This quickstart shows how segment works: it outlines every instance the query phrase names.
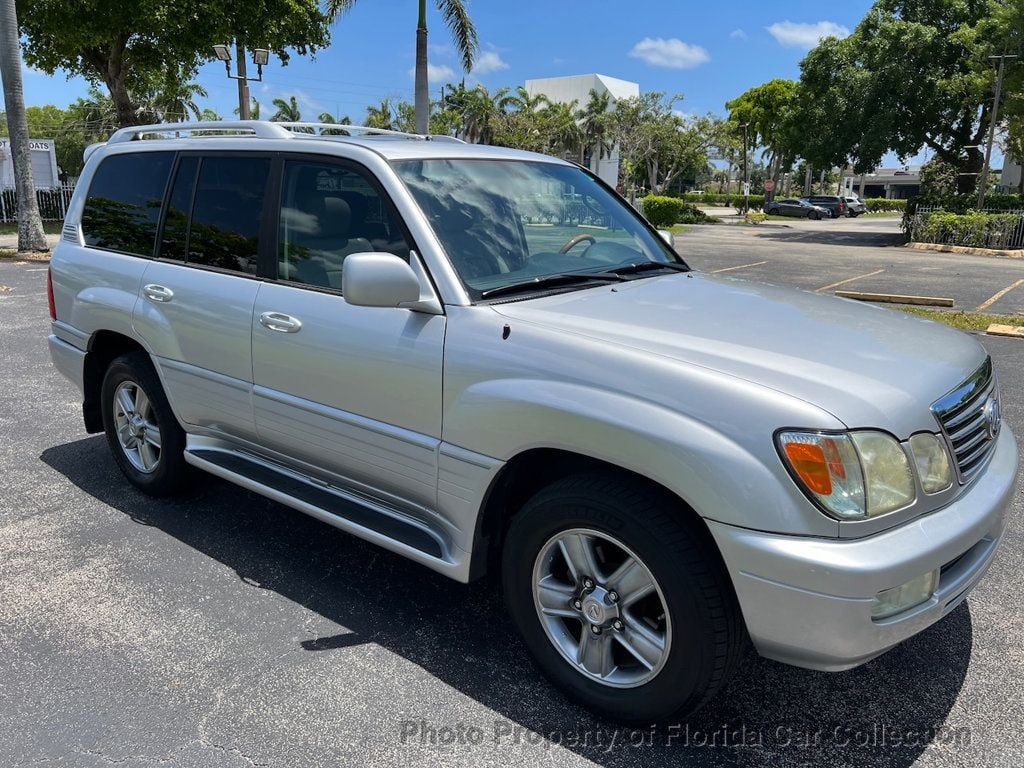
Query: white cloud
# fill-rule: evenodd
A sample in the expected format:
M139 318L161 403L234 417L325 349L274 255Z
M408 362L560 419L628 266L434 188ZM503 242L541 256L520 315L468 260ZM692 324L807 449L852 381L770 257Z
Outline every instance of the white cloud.
M634 46L629 55L642 60L652 66L676 69L686 69L698 66L710 60L708 52L702 47L686 43L676 38L667 39L659 38L645 38Z
M474 74L481 75L489 74L495 72L508 69L509 65L501 57L497 51L490 50L486 51L482 51L477 57L472 71Z
M795 47L809 49L813 48L824 37L833 36L841 38L847 37L851 32L848 28L832 21L822 21L814 23L800 23L788 21L778 22L766 28L779 44L786 47Z
M436 65L428 63L427 70L428 81L431 83L448 82L455 78L455 73L453 69L446 65ZM409 76L415 79L415 67L408 69Z
M748 34L741 28L737 28L732 31L729 36L732 39L742 40L745 41L749 39Z

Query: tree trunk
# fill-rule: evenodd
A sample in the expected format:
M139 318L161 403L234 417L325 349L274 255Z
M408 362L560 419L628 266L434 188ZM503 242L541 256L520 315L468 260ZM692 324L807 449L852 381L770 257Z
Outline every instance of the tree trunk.
M419 19L416 36L415 87L415 129L418 134L425 135L429 133L429 100L428 77L428 35L426 21L426 0L419 0Z
M38 207L33 176L27 122L24 101L17 20L14 0L0 0L0 73L2 77L6 112L18 197L18 251L47 251L48 247Z

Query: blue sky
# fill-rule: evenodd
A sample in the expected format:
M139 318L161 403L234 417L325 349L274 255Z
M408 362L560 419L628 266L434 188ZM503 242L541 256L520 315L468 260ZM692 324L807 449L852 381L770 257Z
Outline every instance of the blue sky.
M521 84L525 79L596 72L640 83L641 89L685 94L678 108L687 113L724 112L725 101L773 77L799 77L799 62L822 33L844 34L853 29L870 6L869 0L830 3L790 0L784 3L736 2L725 4L685 0L520 0L514 3L468 0L482 42L477 68L466 79L491 88ZM273 59L262 82L250 86L269 117L272 98L296 95L305 120L314 119L322 111L349 115L358 124L365 115L365 106L384 97L412 100L416 5L414 0L362 1L334 26L332 44L314 58L293 56L287 67ZM446 27L430 2L430 52L432 89L463 76ZM29 104L66 104L87 90L83 80L28 72L24 83ZM237 86L226 78L220 62L204 65L197 80L210 92L207 104L227 118L237 105Z

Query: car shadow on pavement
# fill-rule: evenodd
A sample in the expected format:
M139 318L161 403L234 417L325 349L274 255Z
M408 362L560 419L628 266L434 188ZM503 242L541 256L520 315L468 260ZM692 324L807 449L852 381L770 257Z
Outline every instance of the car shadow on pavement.
M172 500L151 499L129 488L110 458L103 435L45 449L42 460L85 492L142 525L151 526L235 571L247 585L272 591L345 628L344 633L301 641L302 649L324 655L359 643L375 643L401 656L495 712L513 729L521 727L540 734L603 766L719 765L910 766L929 744L963 745L970 735L943 726L963 683L972 651L972 617L964 604L935 626L865 666L839 674L816 673L767 661L748 651L728 688L687 722L657 731L621 729L566 701L534 668L503 609L498 587L488 580L464 586L276 503L206 475L190 495ZM410 713L395 714L395 740L399 739L400 720Z
M843 227L842 223L837 223L826 220L819 222L824 228L820 231L801 229L758 229L756 233L759 239L773 240L780 243L798 242L834 246L883 247L901 246L906 242L906 236L901 232L867 232Z

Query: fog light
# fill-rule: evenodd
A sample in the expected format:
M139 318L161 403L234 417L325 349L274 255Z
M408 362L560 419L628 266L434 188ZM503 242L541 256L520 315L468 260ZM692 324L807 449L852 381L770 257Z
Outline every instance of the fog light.
M873 620L885 619L921 604L930 599L935 591L939 573L937 569L896 587L879 592L873 602L871 614Z

